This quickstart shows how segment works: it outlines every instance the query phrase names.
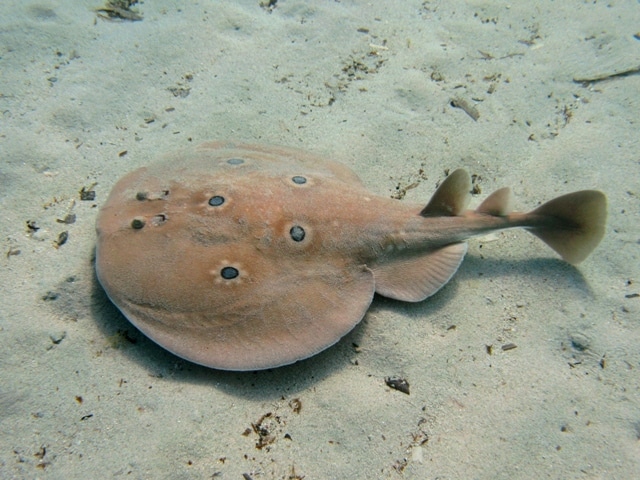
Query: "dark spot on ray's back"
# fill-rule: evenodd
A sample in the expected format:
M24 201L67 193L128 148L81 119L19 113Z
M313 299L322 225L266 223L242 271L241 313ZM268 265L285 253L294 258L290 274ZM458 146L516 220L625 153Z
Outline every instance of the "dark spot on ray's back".
M305 237L305 230L301 227L297 225L294 225L290 230L290 235L293 240L297 242L301 242Z
M132 228L137 230L142 229L145 225L144 219L136 218L132 220L131 225Z
M292 179L293 182L299 185L302 185L306 183L307 181L307 179L305 177L301 176L293 176Z
M214 207L221 206L225 201L224 197L220 196L214 196L209 199L209 205Z
M235 278L239 276L239 272L236 268L232 267L223 267L220 273L223 279L230 280Z
M148 193L146 192L141 192L143 191L136 193L136 199L139 201L143 201L148 199Z
M243 159L239 158L232 158L227 160L227 163L231 165L240 165L244 163L245 162Z

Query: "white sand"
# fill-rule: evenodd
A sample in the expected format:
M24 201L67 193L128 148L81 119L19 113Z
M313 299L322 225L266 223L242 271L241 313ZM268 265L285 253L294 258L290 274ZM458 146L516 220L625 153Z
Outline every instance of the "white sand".
M0 183L2 246L0 336L0 478L229 478L372 479L635 478L640 470L640 297L640 208L640 75L632 74L583 85L572 80L623 72L640 66L640 9L636 0L499 2L481 1L279 1L271 14L254 0L232 2L149 0L139 7L145 19L138 22L104 22L92 9L102 2L3 0L0 5ZM472 240L468 257L454 280L431 300L411 305L377 298L364 321L335 347L297 365L258 373L228 373L201 368L172 356L139 334L107 300L92 271L96 212L118 177L168 151L206 140L228 138L289 145L324 154L351 166L374 192L388 197L398 184L409 185L422 167L428 178L407 193L406 200L426 202L446 168L464 167L480 176L481 198L499 186L513 186L515 206L524 211L561 193L588 188L603 189L611 201L609 227L602 245L578 269L568 266L536 239L523 232L503 232L492 240ZM385 376L406 377L412 389L409 396L386 387ZM262 422L274 442L259 449L252 423ZM455 98L470 103L480 115L477 121L449 103ZM95 183L96 201L80 201L78 191ZM66 230L69 240L57 249L53 242ZM58 223L68 212L76 215L75 224ZM28 233L27 220L40 230Z

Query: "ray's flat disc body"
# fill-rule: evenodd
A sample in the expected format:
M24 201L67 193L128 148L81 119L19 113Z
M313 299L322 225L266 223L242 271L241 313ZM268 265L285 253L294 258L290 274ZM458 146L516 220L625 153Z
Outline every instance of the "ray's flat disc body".
M461 168L446 176L425 207L373 195L363 187L357 176L345 166L296 149L211 141L130 173L116 183L97 219L96 272L107 294L129 320L154 341L183 358L209 367L232 370L252 370L281 366L309 357L335 343L362 319L375 294L416 303L434 294L454 276L467 251L467 238L506 228L524 228L541 239L570 263L581 263L604 237L607 213L606 195L593 189L561 195L526 213L510 212L508 188L493 191L475 210L466 210L471 188L470 174Z
M296 149L213 142L173 155L160 162L128 174L117 183L99 214L96 267L98 278L111 300L135 326L157 343L185 359L214 368L244 370L268 368L291 363L314 354L335 343L361 320L372 300L375 286L372 272L366 266L367 247L359 229L373 210L374 222L383 220L373 202L399 203L369 194L349 168Z

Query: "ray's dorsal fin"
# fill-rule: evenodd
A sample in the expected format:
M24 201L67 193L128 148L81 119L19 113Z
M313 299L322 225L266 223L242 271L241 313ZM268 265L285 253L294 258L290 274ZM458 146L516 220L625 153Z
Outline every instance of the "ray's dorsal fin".
M471 186L471 180L467 171L463 169L457 169L446 177L427 204L419 214L424 217L451 216L456 216L462 213L465 209L469 201Z
M507 216L511 211L511 205L510 196L511 190L507 187L495 191L486 198L475 211L476 213L494 216Z
M552 200L531 211L528 215L542 216L544 220L541 226L529 228L530 232L538 237L559 254L567 262L575 265L584 260L595 248L604 237L607 214L607 198L602 192L594 190L585 190L563 195Z
M417 255L401 257L391 262L371 267L374 275L376 293L386 297L398 300L412 302L419 302L433 295L447 283L458 269L467 251L467 243L457 243Z

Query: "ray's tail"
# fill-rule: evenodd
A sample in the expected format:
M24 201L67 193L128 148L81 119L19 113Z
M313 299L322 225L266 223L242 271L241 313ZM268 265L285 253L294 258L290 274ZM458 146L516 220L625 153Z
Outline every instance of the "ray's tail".
M494 228L504 228L523 227L538 237L553 249L567 262L575 265L587 258L604 237L607 214L607 199L604 193L596 190L579 191L560 196L527 213L511 213L510 188L502 188L489 195L474 212L474 213L504 218L505 222L502 227L498 225ZM454 216L463 215L468 202L471 183L469 174L463 169L457 169L446 178L420 213L423 217Z
M524 228L541 239L569 263L577 264L584 260L596 247L604 236L607 213L607 198L602 192L593 190L578 191L558 197L527 213L517 212L510 213L510 188L503 188L491 193L474 211L465 209L470 196L471 182L469 174L463 169L458 169L448 175L419 214L432 221L426 222L418 240L414 240L416 248L394 248L389 255L382 255L368 265L374 274L376 293L397 300L416 302L431 296L446 284L459 267L467 250L466 239L493 231L512 228ZM397 243L405 247L407 240L406 232L402 232Z
M607 199L603 192L592 190L584 190L560 196L540 206L527 214L528 217L541 219L535 222L536 226L527 228L532 233L540 238L563 258L567 262L575 265L587 258L604 237L607 214Z
M537 208L523 215L523 221L519 224L538 237L554 250L567 262L575 265L587 258L604 237L607 214L607 199L604 193L596 190L584 190L563 195L549 201ZM510 207L510 188L504 188L494 192L476 209L477 213L503 217L509 217ZM512 218L521 216L523 214L515 214Z

